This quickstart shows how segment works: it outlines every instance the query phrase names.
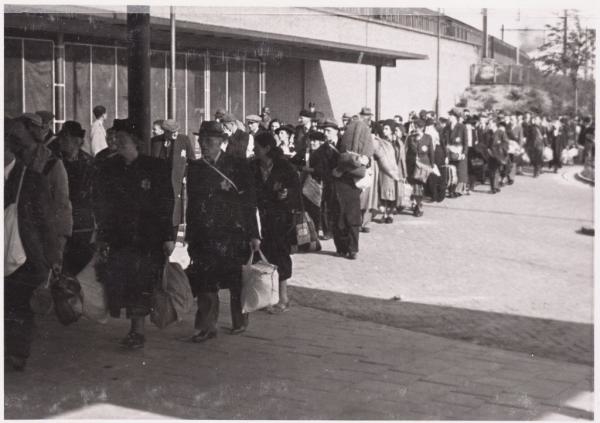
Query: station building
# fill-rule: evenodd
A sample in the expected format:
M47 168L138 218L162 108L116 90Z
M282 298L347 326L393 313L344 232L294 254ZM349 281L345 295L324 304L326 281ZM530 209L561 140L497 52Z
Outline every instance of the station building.
M233 8L175 6L176 21L176 118L189 136L197 131L202 120L211 119L218 108L230 110L239 118L249 114L258 114L263 106L270 106L272 116L291 123L295 123L299 111L312 101L325 116L339 120L344 112L355 114L364 106L372 107L381 119L422 109L435 110L437 101L442 114L452 107L473 79L473 67L481 60L484 35L477 29L432 10L420 8L293 8L239 7ZM65 120L78 120L88 132L93 120L92 108L100 104L107 108L109 121L128 116L128 85L128 39L126 6L40 6L4 5L4 112L12 116L43 109L55 113L55 131ZM167 118L170 74L171 11L168 6L150 6L151 50L151 119ZM501 64L525 64L529 59L517 49L493 37L488 37L488 55Z

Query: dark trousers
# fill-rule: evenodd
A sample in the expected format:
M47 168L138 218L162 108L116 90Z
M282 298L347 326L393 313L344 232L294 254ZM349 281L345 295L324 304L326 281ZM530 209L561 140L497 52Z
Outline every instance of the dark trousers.
M488 167L488 171L489 175L490 183L491 190L493 191L497 189L499 184L499 167L495 164L490 164Z
M202 330L212 332L216 332L220 305L218 292L199 292L197 295L198 308L195 319L195 330ZM241 294L241 286L230 289L230 307L232 323L232 327L235 329L242 327L248 326L249 322L248 313L242 313Z
M500 167L500 175L501 179L502 179L506 178L509 182L513 180L512 169L513 171L513 164L510 158L508 158L506 163Z
M74 232L72 235L67 241L65 248L63 263L63 272L71 276L75 276L91 261L94 251L93 247L90 243L93 234L93 230L88 231Z
M30 354L31 345L34 333L34 314L30 307L30 299L35 289L40 285L45 282L48 275L48 271L43 269L35 269L27 262L9 276L5 277L4 288L4 320L5 342L5 356L14 356L22 358L28 358Z
M358 252L359 232L360 226L352 226L348 225L343 228L340 228L339 225L335 225L333 232L334 243L337 251L343 253Z

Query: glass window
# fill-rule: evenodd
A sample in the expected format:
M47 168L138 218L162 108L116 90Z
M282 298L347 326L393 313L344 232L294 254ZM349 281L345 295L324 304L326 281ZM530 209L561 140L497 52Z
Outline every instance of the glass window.
M4 38L4 108L5 114L15 117L21 115L23 111L22 84L23 73L22 64L22 44L21 39L14 39Z
M198 131L201 123L204 119L205 111L205 92L204 81L205 63L204 56L192 54L188 55L188 71L187 75L188 97L188 136L194 140L193 133Z
M65 120L75 120L79 122L88 134L91 126L90 87L90 47L85 45L75 45L65 44L65 91L66 113Z
M53 43L49 41L41 41L25 40L24 44L25 48L25 109L28 112L34 112L40 110L53 111Z
M210 57L210 117L212 120L217 109L222 108L227 108L226 101L226 59L219 57Z
M243 59L229 59L228 66L229 73L228 82L228 97L229 111L235 115L240 120L244 121L243 88Z
M259 80L260 76L259 69L259 61L249 60L245 62L245 115L254 114L260 114L259 91Z
M123 119L128 117L128 68L127 70L128 62L128 53L126 49L118 48L117 51L117 95L118 93L117 102L118 109L117 118Z
M165 83L166 69L166 56L165 52L153 51L151 53L151 120L166 119L166 87Z
M176 96L176 112L175 110L176 119L182 129L182 132L185 133L186 121L186 116L185 109L186 105L185 100L185 54L181 53L176 55L176 70L175 74ZM171 71L170 53L167 53L167 84L170 84ZM167 99L169 99L169 94L167 94Z
M110 125L115 117L115 86L116 82L115 73L115 49L108 47L92 47L92 59L93 63L92 70L92 107L100 105L104 106L107 111L107 124Z

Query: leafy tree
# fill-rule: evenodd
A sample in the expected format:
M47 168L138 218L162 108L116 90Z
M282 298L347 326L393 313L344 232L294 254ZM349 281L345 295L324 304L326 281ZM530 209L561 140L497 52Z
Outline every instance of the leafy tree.
M578 90L581 73L585 71L588 64L593 64L595 60L595 30L591 30L582 28L579 16L575 13L572 17L567 16L567 21L575 22L567 25L567 33L565 41L565 22L564 18L554 25L546 24L547 32L546 42L539 49L539 54L534 60L544 75L562 75L569 78L575 95L574 106L576 112L578 107Z

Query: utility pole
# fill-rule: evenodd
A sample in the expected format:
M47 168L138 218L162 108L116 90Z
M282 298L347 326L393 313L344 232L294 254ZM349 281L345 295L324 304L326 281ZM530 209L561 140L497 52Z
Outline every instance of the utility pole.
M435 105L436 111L436 116L439 117L440 101L440 52L441 30L441 10L442 9L438 8L437 25L437 49L436 72L436 101Z
M175 11L174 6L170 6L170 18L171 40L170 51L171 55L170 66L171 71L170 75L169 88L169 96L168 119L176 119L176 84L175 80L176 66L176 24Z
M567 73L567 41L567 23L568 25L567 19L568 21L567 9L565 9L564 12L564 18L563 39L563 71L566 77Z
M505 27L504 29L504 24L502 24L501 29L501 40L504 41L504 33Z
M485 58L484 59L488 57L488 39L487 18L487 8L483 8L482 10L483 18L483 45L482 58Z

